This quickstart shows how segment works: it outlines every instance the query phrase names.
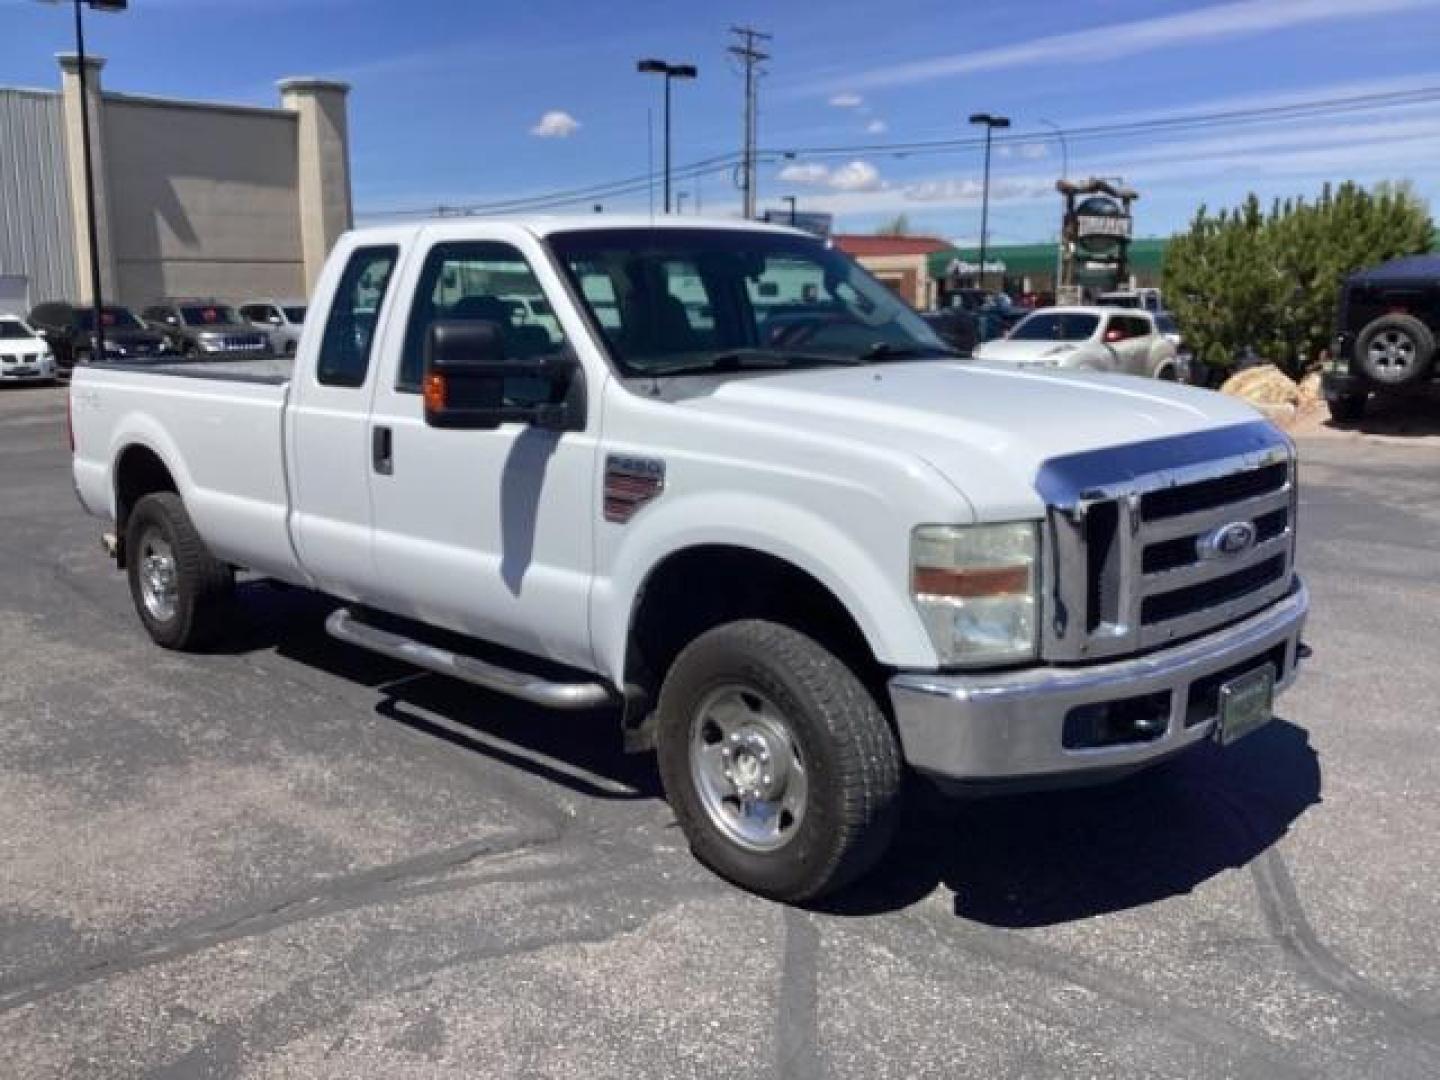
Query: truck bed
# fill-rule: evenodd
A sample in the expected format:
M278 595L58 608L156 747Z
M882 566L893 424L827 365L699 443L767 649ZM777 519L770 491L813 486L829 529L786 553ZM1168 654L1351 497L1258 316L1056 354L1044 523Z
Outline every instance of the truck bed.
M93 515L115 520L115 470L126 454L148 452L159 458L173 479L197 528L218 558L287 580L303 578L290 535L284 418L292 361L281 358L261 361L180 361L156 364L94 364L77 367L72 377L71 404L75 449L75 481L81 501Z

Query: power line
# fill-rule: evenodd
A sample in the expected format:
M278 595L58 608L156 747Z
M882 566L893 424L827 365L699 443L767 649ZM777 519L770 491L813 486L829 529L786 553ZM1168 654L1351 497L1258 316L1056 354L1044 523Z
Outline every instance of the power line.
M1065 137L1071 142L1242 125L1255 125L1387 110L1440 102L1440 86L1405 91L1318 100L1291 105L1226 111L1065 129ZM744 151L715 155L675 169L676 178L689 179L730 171L739 162L749 183L747 193L754 198L753 171L757 163L858 154L887 154L907 156L928 156L982 149L984 138L968 137L951 139L784 148L754 151L748 160ZM360 213L366 217L401 217L515 213L554 208L642 192L653 182L653 171L639 176L531 196L453 206L429 207ZM1017 132L995 139L995 143L1025 143L1051 138L1050 134Z
M757 122L756 82L763 70L759 65L770 56L757 47L757 42L772 40L772 36L748 26L731 27L731 32L741 43L730 46L727 51L743 61L745 85L743 145L742 156L742 200L743 214L746 219L754 219L756 209L756 156Z

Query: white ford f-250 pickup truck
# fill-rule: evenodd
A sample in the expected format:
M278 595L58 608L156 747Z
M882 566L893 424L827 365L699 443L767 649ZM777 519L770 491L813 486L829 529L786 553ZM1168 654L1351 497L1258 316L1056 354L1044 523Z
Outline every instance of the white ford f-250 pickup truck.
M1126 377L1028 372L956 361L916 314L824 239L745 222L601 217L450 222L357 231L340 240L320 278L295 361L79 367L71 391L75 483L85 508L106 521L145 629L163 647L196 648L224 629L237 568L339 597L327 628L340 640L556 709L613 709L631 747L654 746L666 793L696 855L722 875L766 896L798 902L847 883L875 863L894 831L903 777L912 771L952 787L991 790L1115 777L1207 739L1229 742L1270 719L1273 696L1295 676L1308 595L1294 571L1295 459L1290 441L1246 405L1203 391ZM515 297L544 301L545 321L517 319Z

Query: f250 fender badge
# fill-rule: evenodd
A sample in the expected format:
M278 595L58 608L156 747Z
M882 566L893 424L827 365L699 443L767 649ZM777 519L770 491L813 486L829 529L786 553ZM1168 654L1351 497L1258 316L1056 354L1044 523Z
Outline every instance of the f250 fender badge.
M616 523L626 523L646 504L662 494L665 481L665 463L659 459L613 455L609 455L606 460L603 513L605 520Z
M1197 539L1197 553L1200 558L1208 560L1234 558L1243 554L1255 545L1258 531L1252 522L1240 521L1225 524L1201 535Z

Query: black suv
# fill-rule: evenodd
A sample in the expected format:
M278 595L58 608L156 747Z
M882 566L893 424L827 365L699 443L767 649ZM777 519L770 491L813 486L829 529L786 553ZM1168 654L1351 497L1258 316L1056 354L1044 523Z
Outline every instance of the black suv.
M29 314L28 321L50 344L59 372L67 372L77 364L89 362L93 351L94 307L74 306L62 300L40 303ZM146 360L174 355L164 336L147 328L128 308L106 305L103 309L101 322L105 341L106 359L112 361Z
M247 324L232 307L212 299L169 299L144 308L143 317L152 328L166 335L174 348L190 359L251 359L271 356L271 350L269 334Z
M1440 255L1424 255L1401 258L1349 276L1341 289L1337 333L1323 379L1325 397L1335 420L1352 421L1362 418L1370 392L1386 394L1421 393L1437 384L1436 341L1440 331Z

